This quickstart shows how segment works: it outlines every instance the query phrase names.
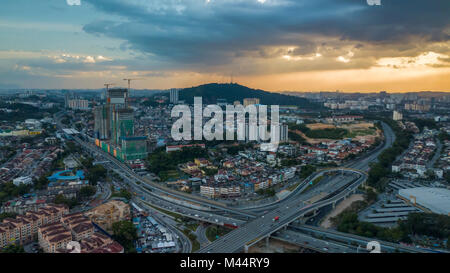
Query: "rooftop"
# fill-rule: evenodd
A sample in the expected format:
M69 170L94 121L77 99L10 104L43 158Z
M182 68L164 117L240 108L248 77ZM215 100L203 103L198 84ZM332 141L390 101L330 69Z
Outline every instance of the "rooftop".
M435 213L441 214L450 215L450 190L440 188L420 187L415 188L403 189L399 190L399 195L409 200L414 196L417 204Z

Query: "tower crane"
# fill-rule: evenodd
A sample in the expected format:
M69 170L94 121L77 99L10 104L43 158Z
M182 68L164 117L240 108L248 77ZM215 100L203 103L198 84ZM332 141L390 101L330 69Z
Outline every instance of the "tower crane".
M137 79L123 79L123 80L128 82L128 90L130 90L131 82L137 80L143 80L139 78L135 78Z

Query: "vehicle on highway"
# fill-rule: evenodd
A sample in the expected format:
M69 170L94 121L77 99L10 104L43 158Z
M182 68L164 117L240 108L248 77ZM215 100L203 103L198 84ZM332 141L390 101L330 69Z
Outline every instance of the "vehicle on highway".
M280 217L278 216L277 216L273 218L273 222L278 221Z

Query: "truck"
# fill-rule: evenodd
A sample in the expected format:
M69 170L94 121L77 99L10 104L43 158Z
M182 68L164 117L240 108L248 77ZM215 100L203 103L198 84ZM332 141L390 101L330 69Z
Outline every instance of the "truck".
M273 218L273 222L278 221L279 220L279 216L277 216Z

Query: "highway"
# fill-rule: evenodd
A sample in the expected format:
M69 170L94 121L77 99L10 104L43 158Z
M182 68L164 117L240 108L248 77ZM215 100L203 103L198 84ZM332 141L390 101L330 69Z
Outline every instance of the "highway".
M385 138L384 142L377 147L373 150L366 154L343 165L344 168L353 169L362 171L367 172L369 169L369 163L376 162L378 156L386 149L392 146L396 138L393 131L386 123L382 122L382 127L384 132ZM269 204L247 208L246 211L250 211L258 214L265 211L277 208L280 203L297 198L301 195L306 185L311 181L320 176L321 172L320 171L313 174L307 178L293 191L286 197L282 200Z
M244 247L254 243L270 235L284 227L286 227L292 222L301 216L331 204L335 204L357 188L368 179L366 171L369 169L369 163L374 162L382 151L392 146L395 139L395 135L391 128L386 124L382 123L383 129L385 133L385 140L383 144L378 147L368 155L359 159L356 161L345 164L344 167L353 169L347 169L346 172L358 173L360 176L356 181L347 186L344 190L329 198L307 205L302 201L297 200L297 196L307 187L307 183L312 180L323 172L316 173L311 180L307 179L296 189L294 194L276 204L268 206L271 210L264 215L254 220L248 222L244 225L237 229L220 238L209 245L199 250L200 253L232 253L242 251ZM272 221L277 216L281 218L277 221Z
M380 243L382 252L388 252L392 253L396 252L417 253L428 253L428 251L421 249L411 247L393 243L374 239L356 235L340 232L334 230L326 229L318 227L305 225L294 225L290 227L290 230L299 232L321 238L331 240L335 242L341 242L345 243L349 245L354 244L364 247L371 241L376 241Z
M246 245L250 245L264 238L269 236L280 229L286 227L292 222L298 218L323 207L334 203L343 198L353 191L362 183L367 179L367 175L361 172L359 178L339 193L327 199L319 201L313 204L306 204L302 201L294 200L281 203L279 207L256 219L248 222L246 224L218 239L209 245L199 250L198 253L233 253L242 251ZM274 221L274 217L279 217L279 221Z
M115 166L117 170L130 177L129 184L145 201L162 208L202 221L218 224L230 224L240 227L203 248L198 252L212 252L229 253L241 251L243 247L270 235L281 228L285 227L298 218L330 204L334 204L353 191L367 179L367 175L364 171L369 170L369 163L374 161L383 150L391 146L396 138L390 127L382 123L385 134L385 142L366 156L345 165L346 169L340 168L319 171L303 181L287 198L273 204L242 210L228 207L220 203L169 189L140 176L135 173L127 166L112 156L93 145L85 142L76 136L72 136L77 143L95 155L105 158ZM329 198L308 205L299 197L311 181L324 173L337 170L359 174L358 178L344 189ZM161 198L161 195L169 196L206 207L207 210L192 209ZM232 218L221 215L223 212L236 216ZM279 221L271 221L276 216L280 217ZM266 210L262 216L258 216L262 210ZM58 122L61 130L62 125ZM246 219L238 219L244 217Z

